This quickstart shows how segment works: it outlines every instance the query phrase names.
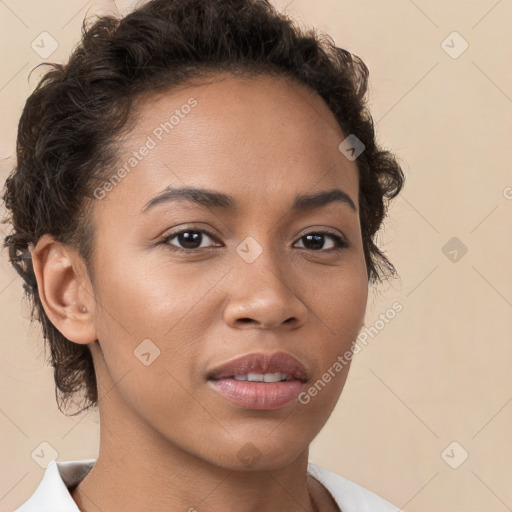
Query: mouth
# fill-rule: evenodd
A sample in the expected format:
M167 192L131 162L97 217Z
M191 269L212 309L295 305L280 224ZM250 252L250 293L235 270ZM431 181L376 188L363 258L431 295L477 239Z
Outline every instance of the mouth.
M304 388L309 378L308 373L304 365L295 358L283 352L271 354L256 353L234 359L208 373L208 383L213 390L232 403L242 408L258 410L274 410L285 406L293 402Z
M240 381L257 382L281 382L293 380L293 377L290 375L285 373L281 373L266 373L265 374L259 373L250 373L242 375L233 375L234 380Z

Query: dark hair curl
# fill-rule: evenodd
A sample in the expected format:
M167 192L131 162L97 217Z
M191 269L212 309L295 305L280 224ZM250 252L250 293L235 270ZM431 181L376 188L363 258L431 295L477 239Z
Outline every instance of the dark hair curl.
M345 136L354 133L366 148L358 158L360 219L369 282L382 281L382 277L397 274L394 267L376 245L375 237L387 212L388 203L403 187L404 177L396 157L377 146L372 118L366 106L368 68L359 57L335 45L331 38L310 28L303 28L263 0L152 0L121 19L111 16L102 16L92 23L82 22L82 38L66 64L50 63L51 69L43 76L26 102L19 122L16 151L17 163L6 182L3 198L9 215L3 220L12 224L11 233L3 240L12 264L23 280L24 291L31 301L32 317L41 323L44 338L48 341L56 386L55 393L59 409L67 408L71 399L83 391L82 411L98 404L96 377L91 354L87 345L74 343L64 337L49 320L42 305L29 251L43 234L49 233L59 241L75 248L83 258L92 280L95 272L90 263L94 246L94 230L90 220L90 209L93 202L92 192L98 180L105 180L106 171L116 163L118 138L132 126L136 109L134 101L157 91L170 89L191 79L222 71L252 75L280 75L307 86L321 96L334 114Z

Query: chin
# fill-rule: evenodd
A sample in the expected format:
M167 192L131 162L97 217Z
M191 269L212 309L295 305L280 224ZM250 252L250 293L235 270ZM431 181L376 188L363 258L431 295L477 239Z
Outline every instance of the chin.
M211 462L224 469L232 471L264 471L277 470L287 466L292 463L309 448L309 444L304 445L305 435L297 436L296 440L292 439L284 433L286 435L264 436L244 436L233 440L220 452L215 456Z

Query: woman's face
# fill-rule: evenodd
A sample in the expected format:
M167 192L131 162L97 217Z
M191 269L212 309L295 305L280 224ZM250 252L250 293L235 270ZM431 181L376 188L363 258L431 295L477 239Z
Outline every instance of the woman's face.
M165 442L201 459L226 468L244 468L251 457L264 469L289 463L304 451L326 422L342 390L348 371L332 371L335 362L349 349L363 324L368 287L358 211L358 173L355 161L348 160L337 148L345 137L325 103L306 88L281 78L245 79L219 74L214 82L184 88L150 98L143 103L135 128L123 143L119 165L111 171L113 185L97 189L93 215L96 237L93 264L96 273L94 321L102 359L98 357L98 345L92 346L99 383L108 391L108 401L99 407L116 407L142 428L155 433ZM298 393L306 393L331 368L331 376L309 400L297 400ZM186 187L224 195L221 199L190 192L186 198L172 191ZM248 374L267 374L266 380L292 379L285 382L256 382L237 380ZM308 202L303 198L336 189L342 192L329 199ZM302 373L293 360L274 358L274 365L264 366L278 351L289 355L302 365ZM221 372L216 370L242 356L251 356Z

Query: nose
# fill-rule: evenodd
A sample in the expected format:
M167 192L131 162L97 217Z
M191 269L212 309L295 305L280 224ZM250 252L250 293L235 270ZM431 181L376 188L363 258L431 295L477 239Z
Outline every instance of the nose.
M230 290L224 313L225 322L232 327L240 329L280 329L296 329L305 323L308 313L308 308L299 295L300 281L291 273L289 261L285 272L281 266L271 260L270 255L264 256L269 251L264 251L255 262L249 263L242 261L237 262L231 272Z

